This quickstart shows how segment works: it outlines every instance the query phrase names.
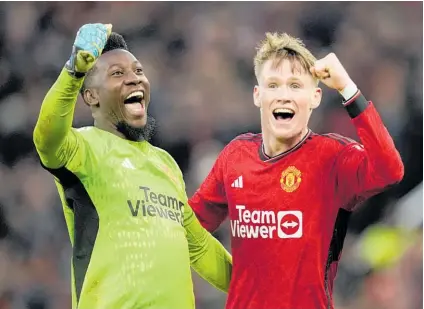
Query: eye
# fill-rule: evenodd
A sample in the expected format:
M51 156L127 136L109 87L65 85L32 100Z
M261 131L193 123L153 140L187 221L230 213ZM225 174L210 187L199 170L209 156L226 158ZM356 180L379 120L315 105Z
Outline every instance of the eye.
M114 73L113 71L111 75L114 76L119 76L123 75L123 72L121 71L114 71Z
M137 73L135 74L143 74L143 69L141 68L136 68L135 72Z
M268 88L275 89L278 87L276 83L270 83L269 85L268 83Z
M292 82L291 87L297 89L301 88L301 85L298 83L293 83Z

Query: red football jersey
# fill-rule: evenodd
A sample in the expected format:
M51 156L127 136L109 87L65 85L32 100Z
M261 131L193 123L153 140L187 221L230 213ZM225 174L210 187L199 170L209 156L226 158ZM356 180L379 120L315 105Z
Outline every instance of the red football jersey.
M233 264L232 278L226 306L227 309L333 309L332 296L333 281L335 277L350 214L354 206L403 179L403 164L391 138L373 104L368 102L359 92L345 105L356 128L362 144L336 134L319 135L311 132L292 149L273 158L267 157L263 150L261 134L247 134L239 136L229 143L221 153L207 178L189 202L204 227L213 232L229 215L231 228Z

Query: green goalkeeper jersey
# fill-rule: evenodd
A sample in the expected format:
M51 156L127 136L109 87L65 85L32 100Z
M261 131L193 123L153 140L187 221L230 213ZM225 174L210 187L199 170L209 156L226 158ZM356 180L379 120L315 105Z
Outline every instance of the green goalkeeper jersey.
M219 289L226 291L229 285L231 266L231 258L219 242L203 229L188 205L182 174L177 164L168 153L145 142L132 142L95 127L72 129L71 125L78 90L82 82L69 76L67 71L63 71L45 98L34 133L34 141L44 167L54 175L61 200L73 250L72 263L72 307L80 309L140 309L144 308L161 309L194 309L194 298L190 264L203 277Z

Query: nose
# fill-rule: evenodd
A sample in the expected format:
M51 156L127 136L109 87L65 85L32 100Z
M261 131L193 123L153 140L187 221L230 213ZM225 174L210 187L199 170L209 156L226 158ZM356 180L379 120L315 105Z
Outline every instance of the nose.
M129 72L126 77L125 82L126 85L137 85L141 83L142 82L141 77L141 76L133 72Z
M291 100L291 94L290 90L286 87L281 87L276 91L276 95L275 98L278 102L285 103L290 102Z

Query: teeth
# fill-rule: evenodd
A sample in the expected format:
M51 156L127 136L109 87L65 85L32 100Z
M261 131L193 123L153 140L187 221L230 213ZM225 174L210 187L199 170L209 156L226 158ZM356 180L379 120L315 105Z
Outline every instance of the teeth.
M294 114L294 111L290 109L286 108L279 108L277 109L276 109L272 112L275 113L287 113Z
M136 91L130 94L126 97L126 100L133 97L141 97L142 100L144 97L144 92L142 91Z

